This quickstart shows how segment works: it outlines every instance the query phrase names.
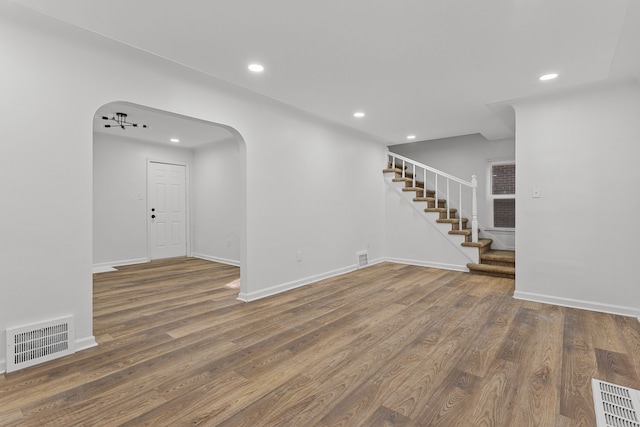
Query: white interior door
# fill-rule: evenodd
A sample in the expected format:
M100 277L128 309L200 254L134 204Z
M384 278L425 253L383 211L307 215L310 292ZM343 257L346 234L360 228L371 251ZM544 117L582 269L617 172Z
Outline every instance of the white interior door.
M149 162L148 179L149 203L148 222L149 252L150 260L186 256L187 251L186 244L186 166L154 162Z

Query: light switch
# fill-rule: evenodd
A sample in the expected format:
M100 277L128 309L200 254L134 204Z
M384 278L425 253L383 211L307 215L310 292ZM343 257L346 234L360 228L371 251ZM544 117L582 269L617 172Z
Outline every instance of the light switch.
M541 191L540 187L533 187L532 192L532 198L540 198L541 196Z

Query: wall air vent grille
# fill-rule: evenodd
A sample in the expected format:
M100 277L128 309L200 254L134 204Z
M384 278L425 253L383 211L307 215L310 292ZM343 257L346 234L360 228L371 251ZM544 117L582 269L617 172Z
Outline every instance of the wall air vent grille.
M356 253L357 263L357 268L359 269L364 267L368 265L368 253L365 251L360 252Z
M11 372L70 354L75 352L74 318L70 316L45 322L6 330L7 362L6 372Z
M592 387L597 425L599 427L616 427L620 426L629 427L640 427L640 419L638 411L640 408L640 391L626 387L594 379L592 379Z

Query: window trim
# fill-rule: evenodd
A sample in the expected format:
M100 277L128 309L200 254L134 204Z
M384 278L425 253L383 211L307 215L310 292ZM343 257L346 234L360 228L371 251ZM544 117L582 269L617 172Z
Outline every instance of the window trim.
M486 176L486 204L487 224L492 225L486 228L486 231L494 231L515 232L516 228L514 227L497 227L493 226L494 222L494 212L493 199L516 199L516 194L506 194L494 195L492 194L493 182L492 168L496 165L516 165L515 159L508 158L510 159L487 159ZM516 175L517 177L517 170Z

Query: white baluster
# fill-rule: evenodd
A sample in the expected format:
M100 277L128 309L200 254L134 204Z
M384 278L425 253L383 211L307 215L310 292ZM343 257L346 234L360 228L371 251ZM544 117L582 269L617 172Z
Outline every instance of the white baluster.
M405 178L405 161L403 158L402 163L402 178Z
M447 203L445 206L447 214L446 218L449 219L450 219L450 214L449 203L451 199L450 198L450 187L449 185L450 181L448 177L447 180L446 185L447 183L446 190L446 197Z
M462 217L462 185L460 182L459 187L459 209L458 213L459 219L459 230L462 230L463 228Z
M435 193L434 195L435 199L435 208L439 208L438 199L438 175L436 172L435 179Z
M472 185L472 241L476 244L478 241L478 228L477 205L477 179L474 174L471 181Z
M423 185L423 197L426 198L427 196L426 192L427 186L427 170L425 167L424 171L423 176L424 187Z
M415 188L416 186L416 166L417 165L413 164L412 173L413 180L412 183L412 187Z

